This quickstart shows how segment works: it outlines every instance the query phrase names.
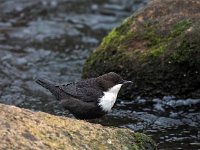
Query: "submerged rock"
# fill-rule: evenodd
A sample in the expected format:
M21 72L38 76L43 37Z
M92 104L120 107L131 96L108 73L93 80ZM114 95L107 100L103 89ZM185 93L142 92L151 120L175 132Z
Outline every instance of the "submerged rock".
M34 112L27 110L11 106L0 104L0 139L1 143L0 145L0 149L65 149L69 150L74 149L90 150L97 149L101 150L108 149L131 150L146 149L150 150L152 149L156 149L155 143L149 137L145 135L140 133L136 133L130 130L117 128L104 127L100 125L96 125L83 121L67 118L54 116L41 112Z
M126 19L122 24L122 25L112 30L97 49L93 52L84 64L83 73L83 78L97 76L107 72L114 71L120 74L126 79L133 80L135 84L126 91L130 91L130 93L121 90L121 97L126 98L132 98L138 95L145 96L155 96L174 95L178 97L187 97L196 98L200 96L200 26L200 5L199 1L193 0L168 0L164 1L160 0L155 0L144 9Z

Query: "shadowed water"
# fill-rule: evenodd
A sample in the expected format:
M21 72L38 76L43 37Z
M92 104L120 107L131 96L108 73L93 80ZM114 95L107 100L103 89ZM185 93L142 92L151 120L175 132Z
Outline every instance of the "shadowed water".
M26 0L1 0L0 7L0 95L0 103L15 105L37 111L44 111L53 114L60 115L71 116L68 112L58 107L54 97L46 90L35 83L33 78L42 77L58 82L67 82L76 81L81 78L81 71L83 63L93 49L98 46L104 36L114 27L120 24L123 19L139 8L143 7L149 0L107 0L103 1L95 0L91 1L77 0L36 0L32 1ZM129 128L135 131L143 132L153 137L158 144L159 149L196 149L200 148L200 100L186 99L188 100L177 100L172 96L166 96L161 99L146 100L139 97L131 101L123 100L119 100L111 113L100 119L90 120L105 125Z

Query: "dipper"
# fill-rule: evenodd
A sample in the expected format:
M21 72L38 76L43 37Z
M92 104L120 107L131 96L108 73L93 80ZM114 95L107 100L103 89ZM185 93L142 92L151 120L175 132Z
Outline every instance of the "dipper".
M113 72L108 73L95 78L93 78L82 80L78 82L69 83L65 84L57 84L48 80L39 78L35 80L39 84L50 91L56 98L56 99L60 101L60 105L66 109L68 109L76 118L81 119L92 119L101 117L107 113L110 112L116 101L118 93L120 89L123 84L132 83L132 81L129 81L123 80L121 76Z

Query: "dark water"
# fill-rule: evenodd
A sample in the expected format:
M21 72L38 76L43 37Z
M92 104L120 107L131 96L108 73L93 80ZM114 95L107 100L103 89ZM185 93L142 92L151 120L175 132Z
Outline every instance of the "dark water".
M68 82L80 80L82 66L85 60L93 49L98 46L104 36L114 27L120 24L123 18L130 15L139 8L143 7L149 0L92 0L42 0L0 0L0 88L0 102L19 106L37 111L44 111L53 114L71 116L68 112L59 108L54 98L46 90L34 83L34 78L40 76L59 82ZM195 100L191 99L175 101L175 97L166 96L162 99L146 100L139 97L133 101L118 100L113 112L100 119L90 121L105 125L129 128L135 131L143 132L151 136L158 144L159 149L200 149L200 100Z

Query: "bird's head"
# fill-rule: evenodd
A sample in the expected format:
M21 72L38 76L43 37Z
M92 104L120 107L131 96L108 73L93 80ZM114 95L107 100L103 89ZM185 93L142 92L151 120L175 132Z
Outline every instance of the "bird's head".
M126 84L133 83L132 81L128 81L123 79L121 76L114 72L110 72L106 74L104 74L102 75L97 78L97 80L103 90L103 91L107 91L112 88L115 87L116 87L115 89L119 91L122 85Z

